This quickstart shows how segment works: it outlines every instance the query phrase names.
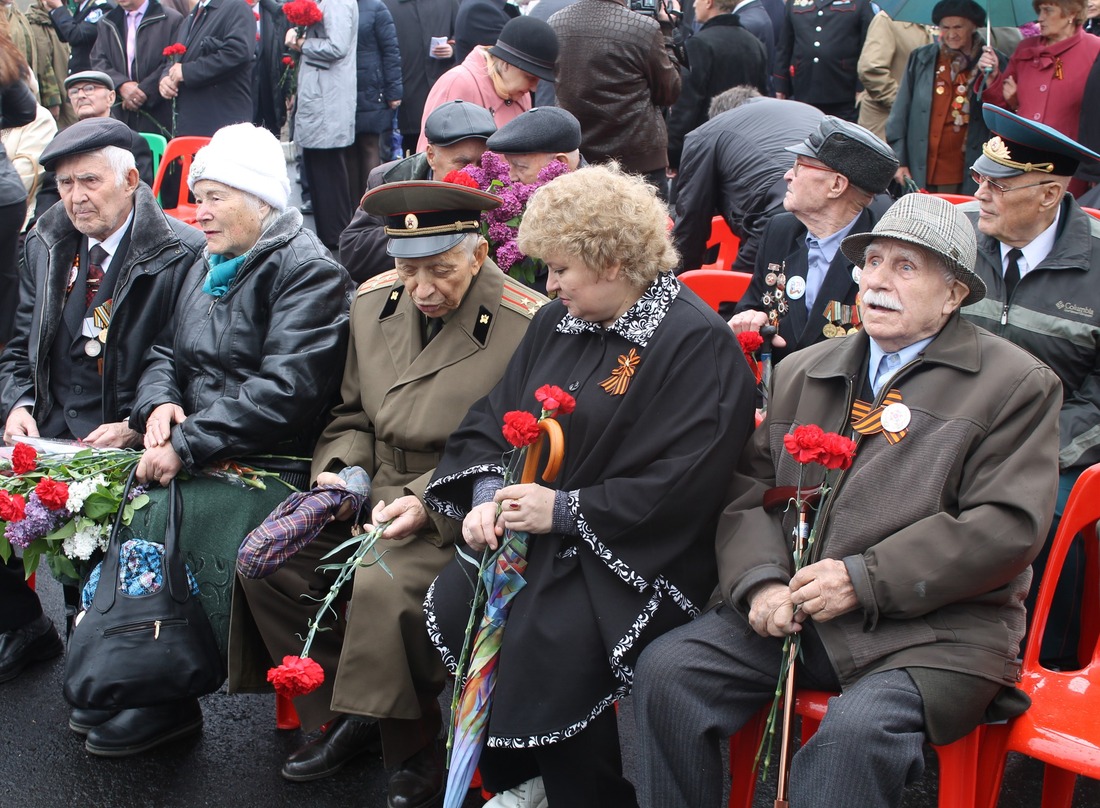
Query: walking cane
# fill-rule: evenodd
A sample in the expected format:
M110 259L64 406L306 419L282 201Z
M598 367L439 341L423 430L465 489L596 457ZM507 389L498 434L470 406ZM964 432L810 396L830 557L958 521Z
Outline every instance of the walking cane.
M760 328L759 332L763 340L760 350L760 369L761 413L767 414L768 400L770 390L770 380L772 368L772 341L777 332L777 326L769 324Z

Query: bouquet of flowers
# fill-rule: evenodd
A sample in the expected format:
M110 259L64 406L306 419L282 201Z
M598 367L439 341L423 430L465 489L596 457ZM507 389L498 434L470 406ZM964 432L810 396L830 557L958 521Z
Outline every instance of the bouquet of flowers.
M283 5L283 12L289 22L294 25L298 38L304 37L308 28L323 20L323 14L315 0L292 0Z
M849 468L854 460L856 446L853 441L836 433L825 433L818 425L808 424L796 427L784 437L784 448L799 465L798 482L792 493L787 489L771 489L774 494L791 494L782 498L796 511L797 519L792 535L792 560L793 572L797 572L806 565L817 537L820 516L825 510L839 473ZM768 715L765 732L754 763L764 762L760 779L766 779L780 706L786 700L788 713L793 707L793 667L799 652L799 634L786 636L781 656L781 667L771 708ZM803 486L806 469L811 464L819 464L825 468L824 479L818 487L807 489ZM785 725L783 741L786 745L789 725ZM785 789L781 772L781 792Z
M482 156L479 165L469 165L459 171L453 171L444 177L444 181L479 189L500 196L503 200L499 208L482 213L481 233L489 243L491 257L503 271L527 285L533 285L537 276L545 272L545 263L525 255L517 246L516 237L527 203L537 189L561 175L569 172L569 166L555 159L540 170L534 184L527 184L510 181L508 164L499 155L487 150Z
M125 449L78 448L74 451L39 451L29 443L16 443L8 463L0 463L0 558L8 562L16 548L22 550L25 574L30 577L43 557L53 576L64 582L79 582L88 571L95 554L105 549L126 488L126 481L141 457L142 451ZM204 470L203 474L250 487L265 487L261 477L277 475L273 472L261 471L227 462ZM130 525L135 513L151 501L143 486L132 486L122 513L123 525Z

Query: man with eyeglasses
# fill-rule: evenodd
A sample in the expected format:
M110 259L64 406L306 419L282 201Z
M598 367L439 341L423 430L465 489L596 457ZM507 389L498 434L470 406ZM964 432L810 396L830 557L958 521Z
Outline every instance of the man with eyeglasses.
M1062 380L1064 397L1060 413L1059 497L1048 543L1053 536L1071 487L1083 469L1100 461L1100 307L1100 228L1066 190L1080 164L1100 164L1100 156L1051 128L986 103L983 117L993 135L970 170L977 185L977 204L968 205L967 215L978 232L977 273L989 288L985 300L962 309L964 317L1021 346L1050 366ZM1050 665L1076 667L1076 640L1079 629L1076 594L1084 587L1080 540L1061 577L1040 658ZM1033 565L1035 572L1028 604L1029 612L1046 562L1046 548Z
M891 148L867 129L832 116L825 116L817 128L801 143L786 148L796 159L783 178L788 186L782 205L787 212L771 217L761 237L752 280L728 324L734 332L755 331L768 324L778 327L772 358L776 362L789 353L828 338L843 337L858 330L859 319L855 304L860 270L838 249L847 235L870 231L892 202L884 193L899 163Z
M79 120L91 118L109 118L116 101L115 81L106 73L94 70L87 70L70 75L64 83L68 97ZM141 180L152 187L154 181L152 152L147 142L136 132L132 132L130 151L134 154Z

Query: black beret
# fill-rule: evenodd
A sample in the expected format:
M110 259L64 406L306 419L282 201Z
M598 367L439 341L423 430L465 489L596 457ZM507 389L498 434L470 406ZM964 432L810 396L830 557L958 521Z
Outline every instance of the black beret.
M569 153L579 148L581 141L581 128L577 119L568 111L559 107L536 107L520 115L502 127L487 140L487 148L495 153L504 154L558 153Z
M425 121L424 134L427 142L437 146L448 146L468 138L486 139L496 131L496 126L491 113L486 109L476 104L459 99L455 99L444 103L431 112Z
M41 154L40 163L51 171L57 161L66 157L98 150L108 146L115 146L130 151L132 147L132 130L119 120L112 118L88 118L75 123L60 132L51 142Z
M944 17L959 17L970 20L978 27L984 26L986 22L986 10L974 0L941 0L933 7L931 17L933 24L938 26Z
M873 133L861 126L832 116L825 116L819 125L802 143L786 147L786 151L816 159L843 175L854 185L863 190L873 194L884 193L900 164L892 149Z

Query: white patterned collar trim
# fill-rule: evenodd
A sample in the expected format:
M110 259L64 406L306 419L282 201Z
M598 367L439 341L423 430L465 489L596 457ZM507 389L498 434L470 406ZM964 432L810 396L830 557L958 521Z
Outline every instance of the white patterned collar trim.
M629 308L606 329L643 348L647 347L648 342L666 315L672 303L678 295L681 287L680 283L672 272L662 272L650 285L639 300ZM556 332L564 334L598 333L604 330L599 324L577 318L567 313L557 325Z

